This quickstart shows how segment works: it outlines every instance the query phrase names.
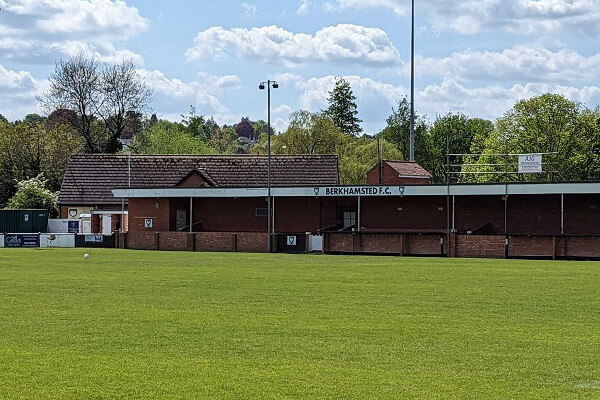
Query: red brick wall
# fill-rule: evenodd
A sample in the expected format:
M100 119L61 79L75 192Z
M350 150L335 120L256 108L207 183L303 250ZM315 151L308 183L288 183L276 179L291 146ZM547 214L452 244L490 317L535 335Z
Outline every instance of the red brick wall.
M600 195L564 195L564 206L565 234L572 235L600 235ZM560 214L556 217L560 218Z
M196 251L218 251L223 252L236 251L236 234L232 233L218 232L199 232L195 234L196 245L195 243Z
M491 230L485 234L504 234L504 202L501 196L455 196L455 229L460 233L465 233L468 231L473 231L488 224Z
M333 252L331 253L339 252L350 253L354 251L354 235L350 234L342 233L327 233L324 237L324 246L323 248L324 252Z
M404 231L447 231L447 202L446 197L427 196L417 197L407 196L405 197L365 197L361 198L361 230Z
M237 251L242 252L268 252L268 234L262 233L240 232L237 235Z
M555 239L553 236L510 236L509 239L508 253L509 257L520 257L518 256L527 257L555 257L555 249L554 245Z
M498 258L503 258L505 254L505 236L479 235L453 235L451 247L454 250L451 255L458 257L475 257Z
M194 231L215 232L267 232L267 217L262 217L256 216L256 208L267 208L267 202L265 197L260 198L200 198L194 199L194 210L193 214L194 226Z
M583 236L581 237L564 237L557 245L557 252L559 256L570 257L592 258L596 258L600 257L600 237L595 237Z
M165 198L160 199L152 198L131 198L129 201L129 231L170 231L170 200ZM147 218L153 218L153 228L144 228L144 220Z
M176 186L181 187L189 187L193 188L200 187L207 184L207 182L200 176L198 172L194 171L193 171Z
M355 252L390 254L402 254L404 246L403 235L399 234L387 234L371 233L369 234L365 234L355 235L354 239L355 241Z
M156 236L156 232L150 231L129 231L126 238L127 248L131 249L142 250L152 250L157 249Z
M507 229L509 234L519 234L542 235L560 234L560 195L512 195L508 197L508 202L507 217L508 215Z
M436 235L419 235L412 234L408 235L405 235L405 255L441 255L442 253L440 240L440 236Z
M189 233L185 232L160 232L159 237L159 250L176 251L183 251L188 250L188 237Z
M320 199L309 197L302 198L283 197L275 199L274 205L274 217L275 227L274 232L285 233L303 233L307 232L316 233L320 227Z
M346 233L326 233L324 239L324 252L328 252L388 254L421 255L441 255L442 251L439 235L425 235L411 234L389 233L362 233L358 234Z

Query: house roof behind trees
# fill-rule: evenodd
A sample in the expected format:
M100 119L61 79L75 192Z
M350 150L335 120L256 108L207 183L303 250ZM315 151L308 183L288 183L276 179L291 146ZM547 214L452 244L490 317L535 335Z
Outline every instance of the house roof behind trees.
M397 171L400 176L405 176L424 177L431 178L432 175L426 170L418 164L416 162L406 161L384 160L384 162Z
M131 188L203 187L267 187L267 156L249 155L131 155ZM71 156L62 184L58 202L65 205L103 205L120 204L120 200L113 197L112 190L116 188L127 188L129 179L128 155L85 154ZM277 155L271 157L272 187L335 185L339 184L337 155Z

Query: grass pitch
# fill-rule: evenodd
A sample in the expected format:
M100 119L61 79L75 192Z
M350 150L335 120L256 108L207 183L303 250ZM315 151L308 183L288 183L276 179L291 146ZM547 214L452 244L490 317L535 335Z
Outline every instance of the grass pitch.
M417 258L141 252L117 250L48 250L0 249L0 399L384 399L407 398L435 399L582 398L600 398L600 263L586 262L515 261Z

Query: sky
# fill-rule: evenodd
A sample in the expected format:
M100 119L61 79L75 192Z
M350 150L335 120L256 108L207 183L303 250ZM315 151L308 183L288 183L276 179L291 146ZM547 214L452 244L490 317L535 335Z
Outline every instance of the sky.
M252 120L267 119L267 93L258 89L259 82L276 79L280 88L271 91L271 115L275 128L285 130L291 112L302 109L317 112L327 107L327 98L337 76L343 76L352 85L364 131L373 135L385 127L385 121L399 101L410 94L410 0L285 0L275 1L242 0L198 1L110 0L0 0L0 113L10 120L22 119L28 113L42 113L35 97L45 92L56 62L81 53L108 63L133 59L140 74L154 91L152 110L160 118L178 121L194 106L198 115L213 116L218 124L234 124L246 115ZM415 110L431 121L451 111L493 120L501 116L518 101L548 92L557 93L593 109L600 103L600 0L415 0Z

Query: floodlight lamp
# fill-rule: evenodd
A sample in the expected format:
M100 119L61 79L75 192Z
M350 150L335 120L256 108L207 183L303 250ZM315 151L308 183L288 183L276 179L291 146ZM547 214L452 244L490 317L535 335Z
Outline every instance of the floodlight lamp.
M259 90L264 90L265 88L265 87L264 83L260 83L259 86Z
M272 87L275 89L277 89L279 86L277 82L273 82Z

